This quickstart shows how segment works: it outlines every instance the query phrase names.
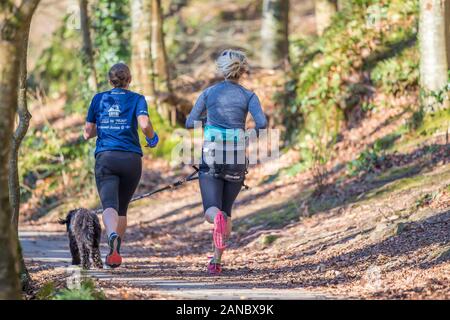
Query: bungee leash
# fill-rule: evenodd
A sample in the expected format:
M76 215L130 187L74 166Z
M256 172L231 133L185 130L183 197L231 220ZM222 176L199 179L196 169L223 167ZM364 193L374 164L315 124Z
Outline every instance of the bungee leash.
M169 189L173 189L178 187L187 182L196 180L200 177L196 176L198 174L199 170L196 166L192 166L195 171L189 175L184 178L177 181L171 184L165 186L161 188L139 195L133 197L130 201L130 203L133 202L140 200L144 198L149 197L155 194ZM95 210L94 209L94 213L99 214L103 212L103 208L99 208Z

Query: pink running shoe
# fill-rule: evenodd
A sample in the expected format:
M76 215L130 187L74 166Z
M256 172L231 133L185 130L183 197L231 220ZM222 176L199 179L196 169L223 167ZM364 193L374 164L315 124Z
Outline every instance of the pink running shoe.
M216 216L214 220L213 238L215 247L220 250L222 250L226 248L225 241L227 229L227 223L225 218L223 212L219 211Z
M222 270L222 266L220 263L216 263L214 259L213 258L209 261L208 268L208 273L211 275L217 275L221 274Z

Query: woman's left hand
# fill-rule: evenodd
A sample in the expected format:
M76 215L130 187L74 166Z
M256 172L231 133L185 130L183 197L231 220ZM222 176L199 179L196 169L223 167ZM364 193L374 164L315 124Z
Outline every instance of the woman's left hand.
M145 147L155 148L159 141L159 138L156 132L154 132L154 136L151 138L146 137L147 146Z

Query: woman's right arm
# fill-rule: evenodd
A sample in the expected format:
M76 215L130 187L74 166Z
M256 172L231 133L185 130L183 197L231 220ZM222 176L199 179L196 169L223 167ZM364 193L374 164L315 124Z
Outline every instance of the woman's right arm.
M96 110L98 102L98 95L95 95L91 102L90 106L89 107L84 130L83 135L84 139L87 140L91 138L93 138L97 136L96 120Z
M86 122L84 130L84 134L83 135L85 140L87 140L91 138L93 138L97 136L96 123L88 122Z
M207 91L203 91L201 95L200 95L191 111L186 120L185 126L189 129L190 128L194 128L194 122L197 121L201 121L201 117L204 112L206 109L206 101L205 92Z

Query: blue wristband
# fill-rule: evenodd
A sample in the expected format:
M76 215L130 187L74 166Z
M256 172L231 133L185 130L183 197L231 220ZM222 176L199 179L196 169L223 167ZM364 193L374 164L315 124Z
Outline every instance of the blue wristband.
M146 137L147 147L154 148L158 144L159 140L159 138L156 132L154 132L154 134L153 138L149 139L151 138Z

